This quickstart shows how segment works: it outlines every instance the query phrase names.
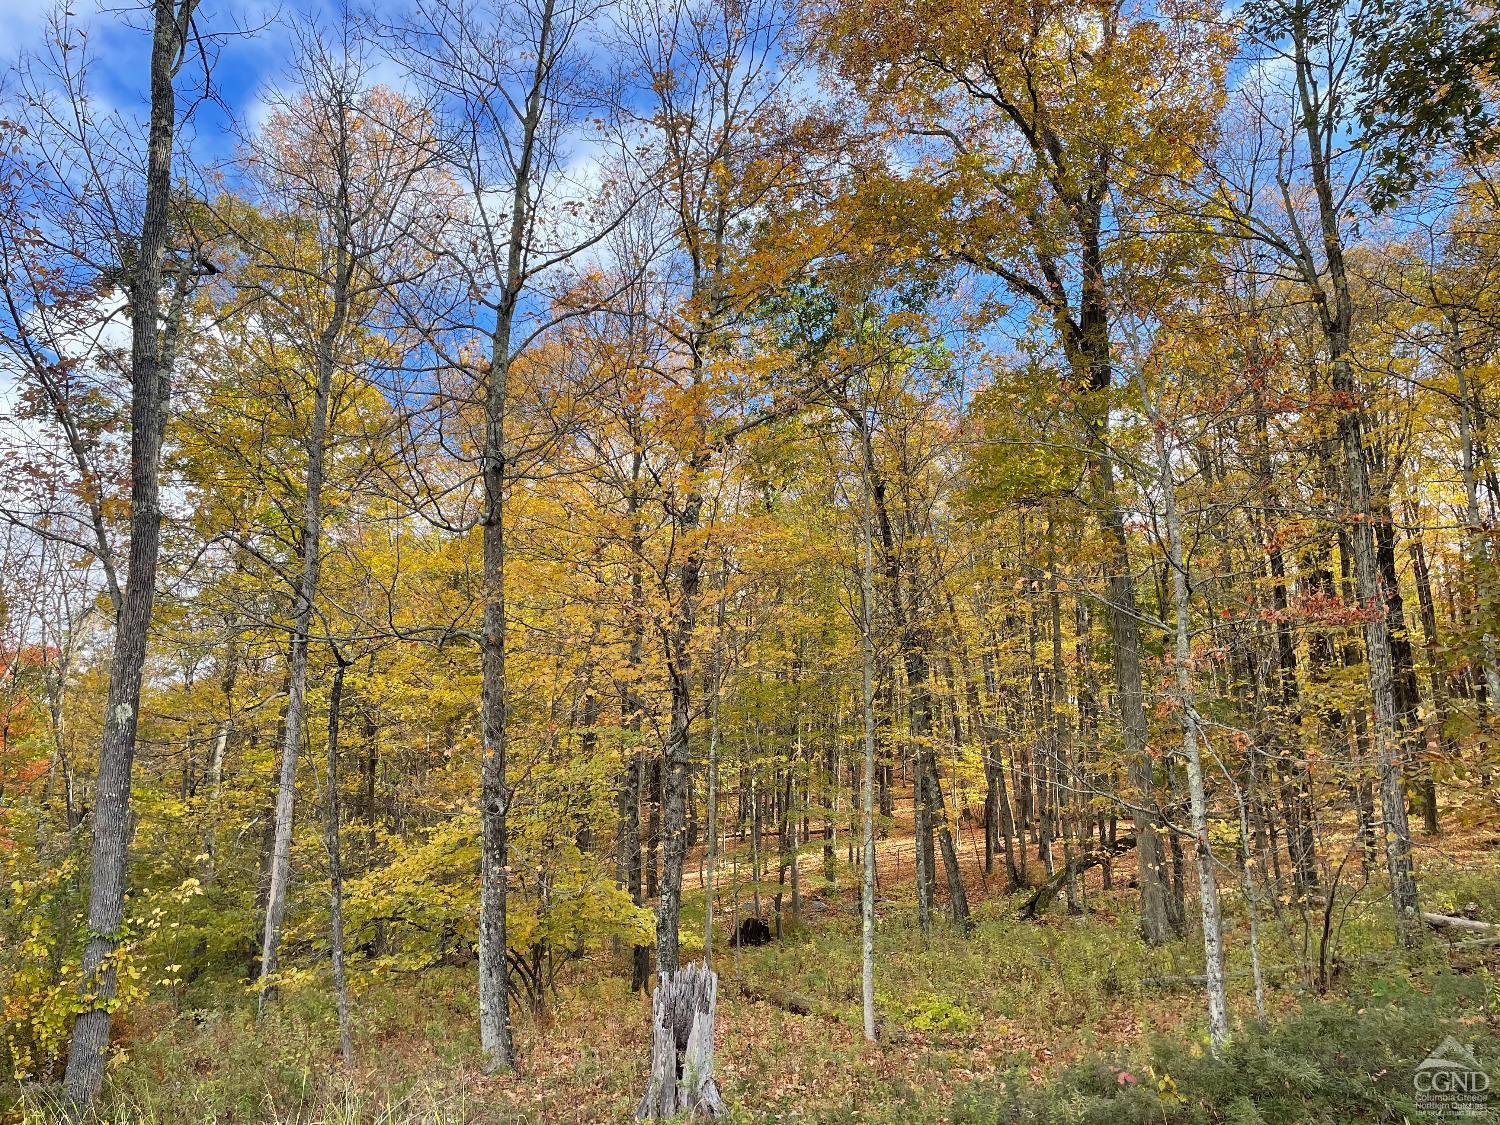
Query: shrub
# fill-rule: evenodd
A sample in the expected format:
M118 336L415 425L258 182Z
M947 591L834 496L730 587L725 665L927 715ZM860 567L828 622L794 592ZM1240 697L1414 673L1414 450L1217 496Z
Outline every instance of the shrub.
M1398 1122L1423 1119L1412 1082L1416 1066L1448 1033L1467 1043L1483 1062L1500 1059L1500 1041L1486 1024L1454 1025L1452 1002L1477 1000L1475 985L1449 978L1429 996L1414 993L1395 998L1310 1006L1267 1029L1242 1032L1216 1058L1200 1043L1156 1042L1138 1060L1094 1056L1069 1069L1046 1087L1028 1087L1024 1073L1011 1076L999 1090L973 1096L955 1108L954 1121L1041 1125L1198 1125L1213 1122L1277 1125L1322 1125L1329 1122Z

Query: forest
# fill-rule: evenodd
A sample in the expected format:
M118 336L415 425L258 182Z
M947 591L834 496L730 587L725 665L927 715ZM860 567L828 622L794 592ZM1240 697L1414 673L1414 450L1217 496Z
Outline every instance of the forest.
M1487 0L392 0L375 4L80 0L0 14L0 1122L498 1123L502 1122L1285 1123L1482 1121L1500 1107L1500 539L1500 15Z

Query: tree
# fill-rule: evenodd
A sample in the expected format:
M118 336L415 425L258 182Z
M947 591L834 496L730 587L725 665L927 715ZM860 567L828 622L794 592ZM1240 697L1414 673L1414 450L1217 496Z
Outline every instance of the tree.
M555 436L556 428L543 424L533 444L516 432L513 368L527 348L551 326L595 306L591 297L565 296L532 319L527 300L543 301L545 284L567 289L559 280L569 262L597 243L618 220L620 213L583 205L583 185L568 183L564 164L571 133L599 98L583 61L583 43L595 24L596 5L568 0L537 0L490 12L453 0L422 0L413 25L393 32L403 58L431 93L448 157L470 202L456 257L461 297L448 332L457 334L459 353L443 348L450 365L469 374L483 405L483 436L476 457L483 496L480 517L486 591L480 645L482 658L481 899L479 978L481 1045L487 1070L507 1070L513 1062L506 974L506 895L510 875L506 824L514 793L507 777L506 502L519 465L535 457Z
M117 968L111 959L123 926L130 792L146 646L153 606L161 520L159 474L184 302L200 267L198 261L175 252L172 169L178 123L175 82L186 59L197 7L196 0L155 0L151 8L150 106L140 225L131 239L132 260L121 257L118 278L129 298L131 319L131 521L127 582L120 596L93 815L87 943L83 957L84 1005L75 1021L65 1083L75 1113L80 1115L99 1092L109 1040ZM163 287L171 281L167 308L162 308Z
M325 515L324 489L336 376L361 379L361 368L382 361L367 337L383 328L394 334L402 289L412 286L434 264L430 248L443 237L443 179L435 173L428 115L390 91L369 85L366 50L347 21L333 40L306 28L292 78L293 93L277 108L253 148L252 166L266 195L267 221L239 230L251 261L246 281L256 300L245 314L271 335L285 338L293 354L313 369L305 433L299 436L305 452L302 511L295 548L300 566L295 582L274 840L259 975L259 1013L274 995L279 946L287 902L297 762L304 735L309 646L317 603Z
M666 619L658 622L670 691L670 723L662 753L662 880L657 916L656 972L678 969L682 876L687 837L686 808L690 779L689 734L693 718L694 654L706 556L705 518L713 464L739 437L795 408L797 390L789 388L767 407L757 408L761 384L737 385L729 378L732 336L757 298L793 267L779 256L770 275L758 274L745 254L744 235L757 212L773 206L795 187L799 154L809 151L812 137L791 114L785 99L788 16L775 0L749 5L671 0L633 8L620 33L653 99L645 122L662 165L652 187L672 249L662 271L672 294L658 327L670 345L661 374L675 464L658 466L652 472L663 483L657 499L673 527L672 553L663 568L668 584Z
M1406 810L1387 599L1377 560L1376 525L1379 520L1372 493L1364 398L1354 361L1355 305L1346 251L1352 214L1359 201L1366 171L1356 152L1345 148L1341 137L1355 122L1355 104L1339 78L1346 68L1356 65L1369 45L1361 7L1348 11L1298 2L1256 5L1248 17L1251 35L1290 67L1286 88L1248 88L1251 118L1265 133L1265 149L1252 153L1238 178L1218 181L1216 199L1228 216L1229 234L1262 245L1297 283L1312 308L1320 334L1340 458L1341 513L1351 545L1358 602L1364 621L1365 652L1374 712L1374 749L1386 836L1387 869L1401 944L1418 943L1422 931Z
M919 168L913 176L877 181L889 207L925 217L917 249L973 268L1001 282L1014 298L1030 305L1052 334L1067 373L1069 391L1082 412L1098 517L1111 548L1107 602L1141 870L1141 928L1151 943L1168 941L1173 932L1147 739L1135 581L1110 436L1114 378L1112 322L1122 307L1172 275L1171 238L1142 238L1165 178L1192 164L1192 144L1212 131L1226 44L1211 13L1183 6L1157 19L1131 18L1120 5L1051 4L1022 8L985 2L953 8L825 5L818 15L829 53L849 79L869 84L873 121L911 140Z

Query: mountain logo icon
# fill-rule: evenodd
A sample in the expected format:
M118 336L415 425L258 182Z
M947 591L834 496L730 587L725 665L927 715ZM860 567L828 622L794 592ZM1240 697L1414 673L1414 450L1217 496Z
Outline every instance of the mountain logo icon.
M1470 1049L1449 1035L1418 1066L1417 1070L1459 1070L1483 1072L1483 1068Z
M1413 1075L1413 1084L1420 1106L1429 1113L1440 1115L1483 1115L1487 1110L1487 1094L1491 1087L1491 1077L1468 1047L1449 1035L1417 1067Z

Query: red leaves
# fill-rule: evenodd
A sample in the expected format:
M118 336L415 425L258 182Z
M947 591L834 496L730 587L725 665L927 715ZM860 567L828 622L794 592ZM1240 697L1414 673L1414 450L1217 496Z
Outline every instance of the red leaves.
M1336 595L1323 591L1316 591L1302 594L1292 601L1283 612L1268 607L1259 613L1259 619L1269 623L1284 622L1326 628L1341 628L1363 626L1371 619L1371 613L1356 603L1347 602Z

